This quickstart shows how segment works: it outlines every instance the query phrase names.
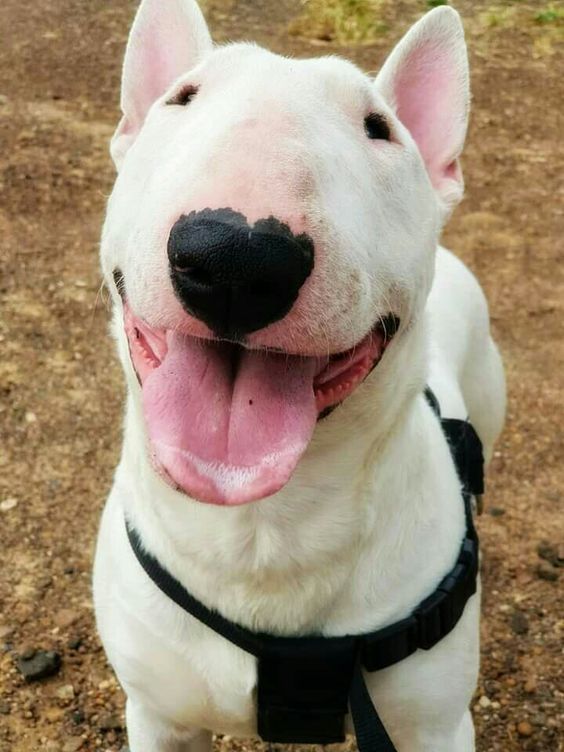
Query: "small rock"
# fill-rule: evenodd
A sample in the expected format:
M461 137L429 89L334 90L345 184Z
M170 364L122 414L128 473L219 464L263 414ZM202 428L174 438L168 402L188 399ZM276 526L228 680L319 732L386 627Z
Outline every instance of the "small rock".
M14 630L13 626L8 625L4 624L0 624L0 641L6 640L7 639L11 637L14 631Z
M554 565L558 562L558 551L555 547L545 540L543 540L538 544L537 549L537 553L539 557L549 562Z
M491 701L486 695L482 695L479 699L479 704L481 708L489 708L491 705Z
M37 580L37 587L41 590L45 590L49 588L53 583L52 577L48 575L44 575Z
M54 621L57 626L62 629L66 629L76 622L79 617L78 613L69 609L62 609L54 616Z
M61 721L65 715L65 711L61 708L57 707L48 707L43 713L43 717L50 723L57 723Z
M62 748L62 752L76 752L83 746L84 740L79 737L72 737L67 740L64 744Z
M54 651L44 651L33 651L32 657L27 658L22 655L17 660L17 667L27 681L36 681L54 675L60 670L61 664L61 658L59 654Z
M30 603L18 602L15 606L12 611L12 618L20 625L24 624L35 614L36 610L34 606Z
M536 573L539 578L543 580L548 581L554 582L558 579L558 575L557 571L553 568L544 564L539 564L536 569Z
M525 737L529 737L533 734L533 729L530 723L526 721L522 721L517 724L517 732L520 736Z
M510 624L511 628L515 634L522 635L526 634L529 630L529 626L527 617L521 610L515 609L511 615Z
M0 511L7 512L15 508L18 504L18 500L14 497L10 497L0 502Z
M35 655L36 653L36 649L32 647L26 646L20 650L20 657L24 660L28 660L32 659Z
M74 687L69 684L68 685L64 685L58 688L56 692L56 696L60 699L65 701L69 701L73 699L75 695Z
M504 508L494 506L489 508L489 514L494 517L499 517L505 515L506 511Z
M98 722L98 728L103 731L120 730L124 727L121 721L118 717L109 714L105 714L100 716Z
M532 677L531 677L525 682L524 687L524 691L529 694L530 694L535 692L537 688L537 682L536 678Z
M54 494L60 489L61 485L61 481L58 479L50 479L47 484L48 491L50 494Z

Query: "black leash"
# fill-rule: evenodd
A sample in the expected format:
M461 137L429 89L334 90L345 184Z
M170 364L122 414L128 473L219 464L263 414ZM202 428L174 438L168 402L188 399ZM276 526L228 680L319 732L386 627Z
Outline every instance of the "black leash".
M433 592L419 604L410 617L368 634L333 637L316 636L282 637L254 632L232 622L194 598L144 547L136 530L126 521L127 534L133 551L143 569L156 586L181 608L221 636L258 659L257 686L257 728L263 741L278 743L327 744L344 741L344 721L350 704L359 752L397 752L372 702L364 677L363 668L370 672L393 665L420 649L429 650L455 627L469 598L475 593L478 573L478 540L472 516L472 495L483 494L483 461L481 441L468 421L441 418L439 404L431 390L426 389L425 397L440 420L461 481L466 520L466 532L456 564Z

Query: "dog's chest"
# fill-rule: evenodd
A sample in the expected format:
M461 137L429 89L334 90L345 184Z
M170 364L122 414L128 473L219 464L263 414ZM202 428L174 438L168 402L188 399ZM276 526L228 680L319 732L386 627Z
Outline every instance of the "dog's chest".
M116 487L104 516L97 558L95 585L99 628L110 658L129 697L135 697L181 727L202 727L236 735L248 735L256 732L255 688L256 684L256 661L252 656L237 648L186 614L153 585L132 555L123 524L123 500ZM291 582L283 600L274 593L233 589L218 594L211 584L207 586L208 602L235 621L243 621L244 613L261 613L265 630L269 621L280 629L291 618L298 625L306 613L323 614L320 603L313 603L313 594L332 605L325 612L320 626L329 634L362 633L403 617L448 568L456 555L462 519L458 505L453 505L455 514L445 515L443 521L445 548L441 550L436 529L427 531L432 541L406 546L405 554L399 555L391 537L376 550L368 550L351 572L349 556L317 568L314 576ZM426 547L430 552L423 570L418 564ZM456 498L457 489L455 480L451 498ZM235 612L224 604L237 605ZM313 621L304 630L311 631ZM393 568L395 576L388 576Z

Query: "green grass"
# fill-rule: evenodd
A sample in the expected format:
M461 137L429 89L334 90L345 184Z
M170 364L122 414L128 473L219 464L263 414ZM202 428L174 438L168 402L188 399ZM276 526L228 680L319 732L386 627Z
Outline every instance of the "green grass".
M480 14L479 18L483 25L490 28L507 28L513 26L516 15L516 9L512 7L495 5L490 7Z
M302 0L304 8L302 14L291 23L289 27L290 33L302 37L341 44L362 43L368 43L374 40L387 29L382 15L389 0Z
M554 4L549 6L535 15L535 21L540 24L554 24L556 25L564 23L564 7L563 7Z
M519 30L527 39L526 44L530 44L533 59L543 58L553 55L564 41L564 1L558 0L549 3L533 2L529 0L498 0L493 4L487 7L477 17L478 23L487 34L482 37L483 44L487 45L493 34L509 32ZM476 44L480 43L477 38Z
M489 7L482 15L482 19L487 25L492 27L499 26L504 27L513 25L515 20L520 24L525 24L534 20L538 25L555 26L561 25L564 21L564 2L558 2L550 3L544 8L535 12L531 7L532 3L521 0L505 0Z

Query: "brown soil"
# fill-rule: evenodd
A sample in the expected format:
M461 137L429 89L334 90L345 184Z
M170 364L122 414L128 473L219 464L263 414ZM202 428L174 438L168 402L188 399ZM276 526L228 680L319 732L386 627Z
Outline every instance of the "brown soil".
M37 0L33 3L5 0L0 5L0 144L1 317L0 324L0 752L118 750L125 742L122 720L123 697L104 658L93 625L89 580L96 527L119 453L122 381L107 334L107 315L97 261L99 227L114 174L106 150L117 116L119 72L124 43L136 0ZM562 38L557 29L530 20L543 3L519 3L514 15L497 17L481 2L462 0L457 4L466 19L473 66L474 113L465 162L468 197L451 222L446 240L478 274L491 302L493 326L506 362L510 399L507 425L490 470L486 512L479 522L484 552L483 664L475 711L479 752L556 751L564 713L561 654L563 621L560 569L537 554L539 543L549 541L563 557L562 505L564 484L562 418L563 390L564 238L562 121L559 109L564 98ZM299 12L298 0L216 1L207 11L218 38L253 38L280 51L309 55L332 50L318 41L288 37L288 24ZM424 1L406 0L390 4L386 20L390 31L374 45L338 50L373 71L390 45L426 5ZM26 685L15 666L16 657L30 647L58 650L64 663L57 677ZM223 750L241 745L222 739Z

